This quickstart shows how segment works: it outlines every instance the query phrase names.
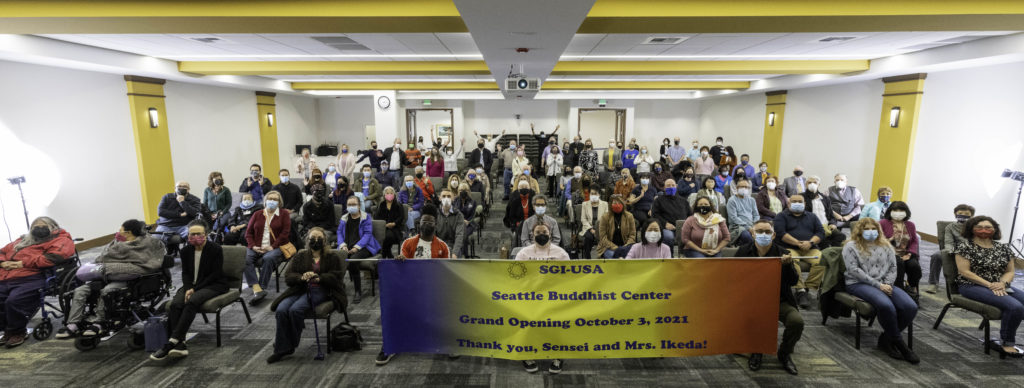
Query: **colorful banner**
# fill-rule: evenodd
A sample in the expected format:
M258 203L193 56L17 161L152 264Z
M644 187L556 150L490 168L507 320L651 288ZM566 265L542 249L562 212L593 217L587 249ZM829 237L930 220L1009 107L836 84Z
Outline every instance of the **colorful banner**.
M517 360L540 359L668 357L757 352L771 354L776 352L781 263L777 259L697 259L546 261L423 260L387 260L379 262L383 352L456 354Z

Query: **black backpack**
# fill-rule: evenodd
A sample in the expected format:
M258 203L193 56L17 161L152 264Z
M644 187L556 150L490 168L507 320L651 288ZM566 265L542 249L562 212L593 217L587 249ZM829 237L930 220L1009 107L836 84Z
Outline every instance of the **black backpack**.
M330 346L333 351L342 352L357 351L362 349L363 338L358 328L346 323L341 323L332 328L330 334Z

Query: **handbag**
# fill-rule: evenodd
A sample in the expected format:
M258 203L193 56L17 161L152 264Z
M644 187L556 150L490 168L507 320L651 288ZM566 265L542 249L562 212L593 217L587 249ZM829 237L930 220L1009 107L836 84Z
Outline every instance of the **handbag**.
M329 346L332 350L342 352L357 351L362 349L362 344L364 341L358 328L346 323L340 323L330 330Z
M289 242L278 247L282 254L285 259L290 259L297 251L297 250L293 243ZM271 239L276 240L273 233L272 228L270 231Z
M80 281L85 282L95 281L103 279L103 264L88 263L80 266L75 275Z

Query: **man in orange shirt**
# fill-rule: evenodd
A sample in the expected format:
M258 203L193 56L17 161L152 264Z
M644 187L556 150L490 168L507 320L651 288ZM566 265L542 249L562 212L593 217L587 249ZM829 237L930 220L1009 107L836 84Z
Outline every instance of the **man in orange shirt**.
M421 151L416 148L415 144L410 144L408 149L405 152L404 150L408 163L405 167L416 167L421 165L422 155Z
M416 186L419 187L423 194L426 201L430 202L434 196L435 190L433 185L429 177L425 176L424 172L424 168L421 166L417 166L415 169L415 177L413 181Z
M407 239L403 242L401 249L401 256L406 259L446 259L451 257L449 248L445 242L435 236L436 224L436 220L434 216L429 214L424 214L419 221L419 235L414 236Z

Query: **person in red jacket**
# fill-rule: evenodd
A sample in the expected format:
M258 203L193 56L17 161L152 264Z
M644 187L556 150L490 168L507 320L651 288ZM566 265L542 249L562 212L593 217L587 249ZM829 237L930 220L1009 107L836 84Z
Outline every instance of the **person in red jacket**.
M252 289L254 294L249 304L256 304L267 296L266 289L277 265L285 259L279 247L288 243L291 227L290 212L282 207L282 196L276 191L270 191L266 196L264 211L255 212L251 217L245 232L247 244L246 262L243 274L246 282ZM262 265L258 276L255 268L257 261L262 258Z
M61 263L75 253L75 246L69 234L58 226L54 220L48 217L39 217L32 222L30 232L24 235L0 249L0 327L5 331L0 340L0 346L11 348L21 345L26 340L28 320L40 306L38 290L45 287L45 269Z

